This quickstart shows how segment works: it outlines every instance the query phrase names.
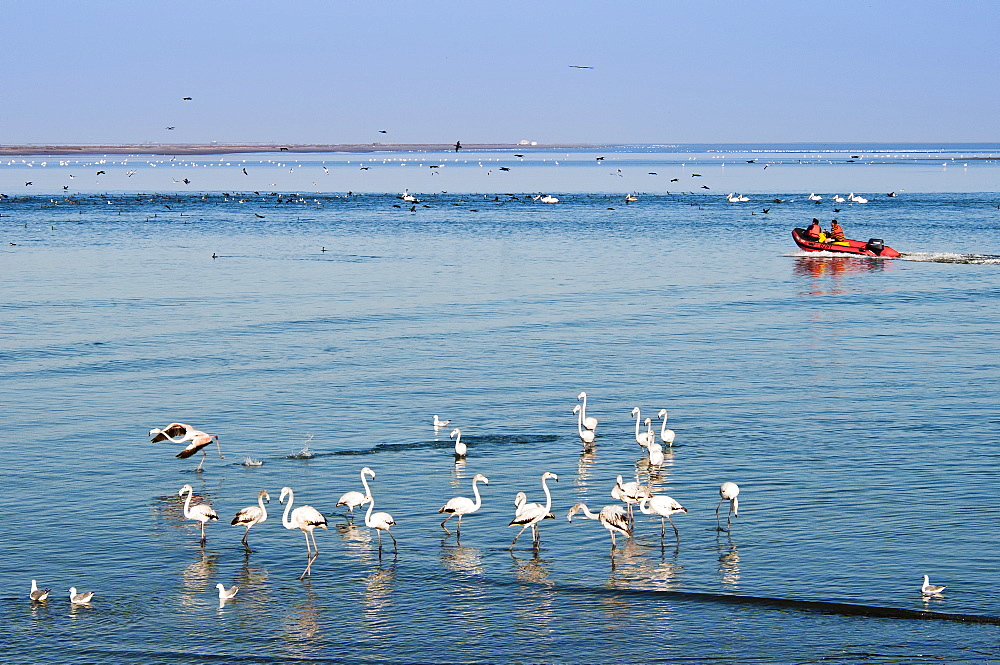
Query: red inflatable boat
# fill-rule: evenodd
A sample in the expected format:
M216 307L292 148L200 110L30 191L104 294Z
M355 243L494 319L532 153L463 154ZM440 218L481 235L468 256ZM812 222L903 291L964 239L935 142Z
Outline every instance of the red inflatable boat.
M847 240L847 245L827 242L819 242L806 236L805 230L801 228L795 228L792 232L793 239L798 247L806 251L817 252L823 251L873 257L890 258L900 257L900 253L892 248L884 244L883 240L874 238L870 239L866 242L857 240Z

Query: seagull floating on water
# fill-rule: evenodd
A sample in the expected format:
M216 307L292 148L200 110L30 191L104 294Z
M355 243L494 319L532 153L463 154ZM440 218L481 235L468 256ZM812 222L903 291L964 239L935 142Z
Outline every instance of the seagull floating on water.
M233 599L239 591L239 586L233 586L227 589L222 583L217 583L216 586L219 595L220 607L227 601Z
M940 595L946 587L942 585L933 585L929 583L929 575L923 575L923 583L921 587L921 591L923 595Z
M50 589L41 589L37 587L36 579L31 579L31 589L29 593L29 598L33 601L39 602L47 600L47 598L50 592Z
M90 591L78 593L76 587L71 587L69 590L69 595L71 604L78 605L89 604L94 595L94 592Z

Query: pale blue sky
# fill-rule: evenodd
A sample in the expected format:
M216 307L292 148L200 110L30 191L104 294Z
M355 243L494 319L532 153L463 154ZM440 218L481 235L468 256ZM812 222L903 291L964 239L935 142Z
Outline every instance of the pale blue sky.
M475 2L323 2L115 1L102 2L6 0L0 8L4 29L0 144L38 143L229 142L347 143L392 142L505 142L634 143L833 141L999 141L1000 2L883 2L784 0L765 2L593 2L578 0Z

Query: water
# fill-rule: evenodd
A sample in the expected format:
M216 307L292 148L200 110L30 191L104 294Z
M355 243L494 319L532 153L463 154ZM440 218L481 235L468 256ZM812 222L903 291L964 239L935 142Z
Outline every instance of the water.
M338 662L675 662L989 662L999 657L996 623L919 619L909 611L997 619L995 461L999 372L995 358L1000 288L996 166L985 157L958 169L900 158L869 164L746 164L742 147L726 153L731 166L696 170L712 190L645 193L627 206L620 191L601 187L618 160L658 173L689 168L673 151L610 150L601 164L590 150L531 166L536 184L509 192L551 192L563 200L551 206L473 186L486 179L477 163L450 168L459 187L423 188L389 174L381 191L420 193L414 213L393 194L302 193L326 160L346 180L348 156L316 156L307 176L269 165L261 180L300 178L279 196L241 187L242 172L219 170L212 187L184 193L175 187L59 192L69 166L0 167L0 236L4 477L0 620L19 640L4 654L7 662L333 661ZM564 519L572 504L610 505L614 479L639 475L688 507L661 544L658 521L639 515L635 539L611 553L608 535L596 522ZM851 237L881 237L906 256L894 261L799 255L788 235L813 217L840 219ZM353 528L333 505L343 492L359 488L361 467L372 467L376 509L393 513L399 555L355 519ZM281 528L278 495L282 486L329 516L310 581L297 581L306 561L302 534ZM641 467L629 412L637 405L647 417L666 407L677 441L658 474ZM182 421L220 435L224 458L174 460L178 446L148 443L147 430ZM558 473L537 554L527 533L510 552L514 493L542 503L541 472ZM441 531L437 509L453 496L470 496L473 475L488 475L481 510L464 519L461 542ZM873 200L866 205L814 205L804 199L813 188L829 202L834 188L795 186L809 176L893 185L852 187ZM183 519L177 490L187 482L220 513L201 549L196 524ZM229 520L262 489L271 491L270 519L250 530L248 556ZM583 455L571 410L581 389L599 422L596 452ZM729 533L715 530L719 483L740 483L740 514ZM461 427L469 456L456 464L447 431L430 427L435 413ZM31 606L26 592L32 576L54 591L46 605ZM64 595L69 586L97 591L92 606L71 608ZM54 191L25 198L21 179L28 168ZM921 599L921 575L948 586L941 598ZM242 586L236 600L219 609L215 583ZM731 189L752 194L749 204L728 204L722 194ZM780 173L771 189L750 187L763 174ZM127 180L170 167L146 165Z

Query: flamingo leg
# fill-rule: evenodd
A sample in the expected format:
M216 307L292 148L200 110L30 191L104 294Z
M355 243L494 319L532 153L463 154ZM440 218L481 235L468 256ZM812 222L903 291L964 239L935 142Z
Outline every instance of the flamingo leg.
M672 527L675 532L675 536L678 541L679 541L679 532L669 516L668 517L667 515L666 520L670 522ZM661 519L661 541L662 539L662 521Z
M315 538L315 531L310 531L312 542L314 554L314 559L319 553L318 545Z
M394 548L394 552L398 551L397 549L397 545L396 540L392 534L391 531L387 530L388 536L389 534L393 542Z
M722 502L721 499L719 503L717 506L715 513L716 513L717 521L717 530L721 531L722 530L719 516L719 510L721 507Z
M204 462L207 457L207 452L203 450L203 456L201 460L195 470L196 471L200 471L202 470L202 466Z
M205 526L205 522L200 522L201 532L201 538L200 542L202 546L204 546L206 542Z
M525 524L522 528L515 536L511 544L511 549L512 549L519 537L528 527L533 525L527 524Z
M456 533L457 531L457 538L460 538L461 525L462 521L462 517L461 513L458 517L458 523Z
M251 549L248 544L248 535L250 527L248 526L242 539L242 542L247 552L252 552L255 551Z
M451 536L451 532L446 528L445 523L449 520L454 516L454 513L450 513L441 523L441 527Z

